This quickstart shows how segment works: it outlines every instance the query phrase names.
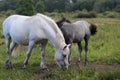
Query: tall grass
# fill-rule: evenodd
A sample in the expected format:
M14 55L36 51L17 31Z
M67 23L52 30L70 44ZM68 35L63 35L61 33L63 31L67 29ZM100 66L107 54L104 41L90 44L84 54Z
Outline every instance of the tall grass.
M73 22L77 20L86 20L91 23L94 23L98 25L98 31L96 35L95 36L91 36L89 43L88 58L88 64L85 68L83 65L84 59L84 52L83 50L81 63L76 63L78 50L76 44L73 44L72 49L72 53L71 58L72 56L72 62L69 69L68 70L64 70L60 69L59 68L56 64L54 60L54 50L53 46L49 43L47 45L46 51L45 62L49 69L49 71L43 70L39 67L40 63L40 57L41 59L40 52L40 48L38 45L34 46L31 56L29 60L29 64L26 70L21 68L26 55L26 50L20 51L21 52L16 52L17 55L16 56L12 56L12 61L14 68L13 70L7 70L5 67L5 63L7 56L5 46L5 44L0 45L0 80L119 80L120 78L120 30L120 21L119 19L115 19L103 18L105 19L99 18L93 18L89 19L81 18L73 18L72 20ZM2 26L1 25L0 27L0 36L3 36L2 30ZM0 43L3 42L5 42L4 38L0 38ZM1 18L0 20L0 24L2 25L4 18ZM84 45L84 41L82 44Z

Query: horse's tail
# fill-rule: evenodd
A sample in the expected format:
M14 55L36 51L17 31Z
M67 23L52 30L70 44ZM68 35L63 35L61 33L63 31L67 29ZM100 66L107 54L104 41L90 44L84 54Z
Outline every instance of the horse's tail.
M97 26L94 24L90 24L90 29L91 35L95 35L97 31Z

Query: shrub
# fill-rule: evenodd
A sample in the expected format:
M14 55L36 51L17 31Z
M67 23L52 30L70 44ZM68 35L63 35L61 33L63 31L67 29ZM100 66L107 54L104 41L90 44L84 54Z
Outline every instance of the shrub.
M15 12L14 10L8 10L6 11L1 11L0 13L0 17L4 17L7 16L5 17L9 16L16 13Z
M16 8L16 13L21 15L25 15L30 16L34 14L34 11L33 0L20 0L19 4L20 4L19 8L17 10Z
M15 12L14 10L7 10L5 14L7 16L9 16L16 13Z
M88 12L84 11L86 12L83 11L81 12L79 12L77 16L74 17L79 18L96 18L97 16L96 12L92 11Z
M108 18L120 18L119 14L120 16L120 13L116 12L107 11L103 13L103 17L104 16Z

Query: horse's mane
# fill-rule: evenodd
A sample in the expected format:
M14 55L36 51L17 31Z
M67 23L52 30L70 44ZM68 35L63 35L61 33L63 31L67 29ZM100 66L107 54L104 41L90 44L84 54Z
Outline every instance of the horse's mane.
M56 33L60 30L59 29L54 21L55 20L53 20L49 17L39 13L36 14L41 17L47 21L50 21L47 23L54 24L52 25L53 29L57 32ZM53 27L53 25L54 25L54 26Z
M51 26L53 27L54 30L54 29L57 35L57 36L60 36L56 38L59 38L60 37L61 39L63 39L63 41L66 41L64 40L64 37L60 29L58 28L57 24L55 23L55 21L50 18L51 18L45 15L39 13L36 14L39 16L45 19L46 21L49 21L48 23L50 23ZM59 35L58 35L59 32ZM52 25L52 24L54 24ZM54 25L54 26L53 26Z

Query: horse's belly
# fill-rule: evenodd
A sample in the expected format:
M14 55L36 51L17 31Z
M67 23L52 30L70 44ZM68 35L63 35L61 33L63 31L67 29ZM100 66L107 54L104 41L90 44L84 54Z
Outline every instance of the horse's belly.
M11 36L13 41L17 43L17 44L28 45L29 41L29 39L25 36L21 36L23 37L19 36L20 37L16 36Z
M28 45L29 41L29 37L28 34L24 33L24 31L22 32L16 31L12 31L11 30L10 35L13 41L17 43L18 44Z

